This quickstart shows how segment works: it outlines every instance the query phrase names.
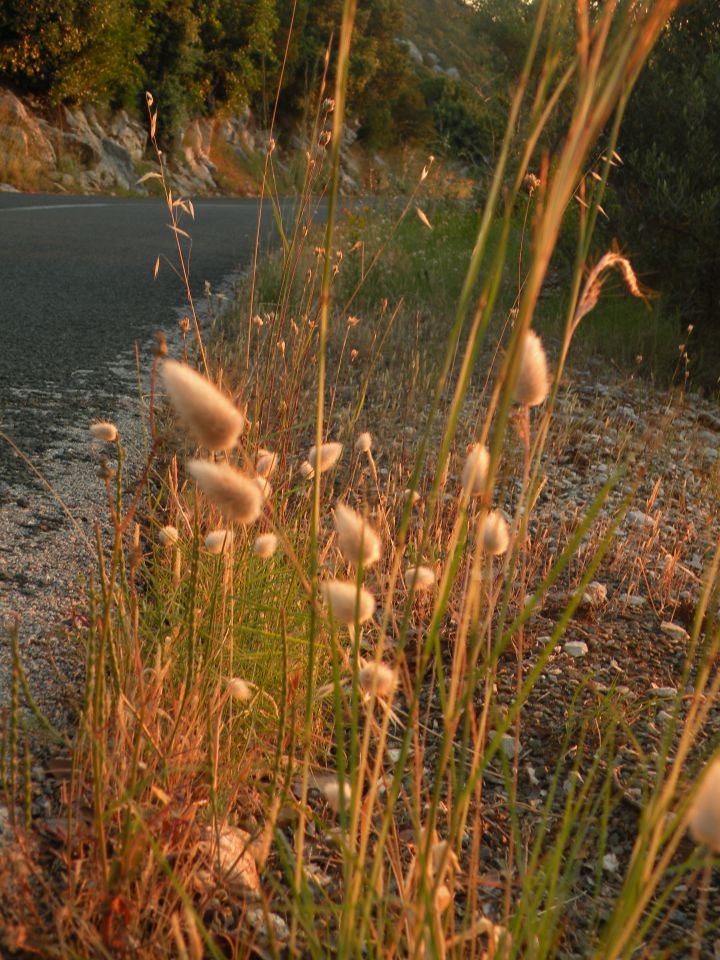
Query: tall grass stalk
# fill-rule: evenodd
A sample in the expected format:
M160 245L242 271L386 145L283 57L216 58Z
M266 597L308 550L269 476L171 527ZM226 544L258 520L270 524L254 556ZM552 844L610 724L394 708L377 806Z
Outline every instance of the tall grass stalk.
M541 0L452 317L436 318L443 350L406 365L410 320L402 296L368 316L351 317L430 174L426 167L372 257L346 289L339 187L356 0L345 0L337 45L330 47L312 121L312 143L292 229L284 226L269 144L260 187L279 217L282 250L265 266L256 250L239 329L220 319L204 344L191 295L182 216L194 218L191 202L175 195L159 154L161 182L193 320L195 342L182 341L183 360L226 391L247 416L244 433L210 455L237 470L263 507L252 523L236 523L223 500L197 487L185 462L207 456L173 428L174 415L157 395L168 345L160 343L151 364L147 461L132 495L124 489L122 442L115 442L116 475L105 471L110 537L97 533L97 563L83 643L87 668L78 726L69 742L72 772L62 791L66 873L59 881L68 907L55 918L56 956L143 956L540 957L571 955L628 958L646 942L665 942L669 912L683 882L701 890L694 940L702 945L710 922L707 855L681 849L691 810L693 772L720 692L712 666L720 646L717 613L720 549L704 581L682 679L695 685L684 715L678 697L642 811L634 846L612 905L586 911L583 930L570 929L562 914L578 897L601 892L613 821L627 797L619 795L614 770L620 742L633 736L616 691L608 688L589 708L591 677L577 683L548 772L547 791L532 808L524 792L523 741L542 677L611 551L662 442L645 440L644 463L622 458L549 554L534 523L553 481L558 405L575 332L598 298L607 269L618 268L637 295L631 266L616 250L594 258L593 236L626 99L675 2L578 4ZM577 196L582 202L564 329L548 382L522 394L526 347L562 224ZM29 689L16 653L11 708L2 742L2 783L7 795L28 797L27 774L21 771L20 691ZM414 391L406 449L376 411L410 385ZM330 518L339 505L367 531L354 552ZM504 832L500 866L492 873L484 860L493 823ZM540 144L562 107L568 128L552 154ZM564 598L546 634L538 636L538 615L559 591ZM516 312L502 316L508 270L517 280ZM575 17L576 49L561 56L561 30ZM318 193L328 200L325 227L312 226ZM256 536L269 534L277 550L255 550ZM500 518L504 535L490 545L485 535ZM377 533L383 553L363 549ZM157 115L148 96L153 143ZM520 253L512 258L520 221ZM332 103L324 94L334 75Z

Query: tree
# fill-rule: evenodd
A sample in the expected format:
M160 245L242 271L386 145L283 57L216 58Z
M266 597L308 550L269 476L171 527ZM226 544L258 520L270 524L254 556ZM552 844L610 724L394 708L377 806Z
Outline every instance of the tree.
M720 314L720 183L717 172L720 161L720 126L717 113L720 100L720 8L715 0L695 0L681 9L663 34L631 98L620 135L619 152L624 162L616 174L622 236L635 256L637 269L661 293L666 303L676 310L683 324L695 323L707 360L717 361L718 348L710 349Z

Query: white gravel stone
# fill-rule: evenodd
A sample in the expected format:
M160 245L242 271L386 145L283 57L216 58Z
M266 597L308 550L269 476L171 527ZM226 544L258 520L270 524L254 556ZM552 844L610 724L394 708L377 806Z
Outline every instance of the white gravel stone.
M661 623L661 632L666 635L674 639L683 640L688 640L690 637L689 633L681 626L668 621L666 621Z
M583 641L569 641L564 646L565 653L575 658L581 658L586 656L588 652L588 645Z

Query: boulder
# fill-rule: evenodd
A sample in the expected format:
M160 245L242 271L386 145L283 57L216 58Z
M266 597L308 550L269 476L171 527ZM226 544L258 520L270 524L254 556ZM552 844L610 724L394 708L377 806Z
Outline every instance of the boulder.
M119 145L125 148L133 160L140 160L144 156L148 140L148 132L142 125L129 117L125 110L120 110L112 116L108 128L108 132Z
M8 167L13 161L28 162L46 170L56 165L56 154L52 144L37 119L32 116L18 97L8 91L0 91L0 161Z

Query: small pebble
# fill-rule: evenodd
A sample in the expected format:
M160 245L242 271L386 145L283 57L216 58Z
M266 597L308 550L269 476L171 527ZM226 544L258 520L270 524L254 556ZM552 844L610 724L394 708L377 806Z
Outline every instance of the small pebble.
M662 699L674 699L677 695L677 688L673 687L662 687L651 690L651 694L656 697Z
M674 639L683 640L688 640L690 635L682 626L666 621L661 623L661 627L660 628L662 633Z
M583 641L569 641L564 646L564 652L575 658L585 657L588 652L588 645Z

